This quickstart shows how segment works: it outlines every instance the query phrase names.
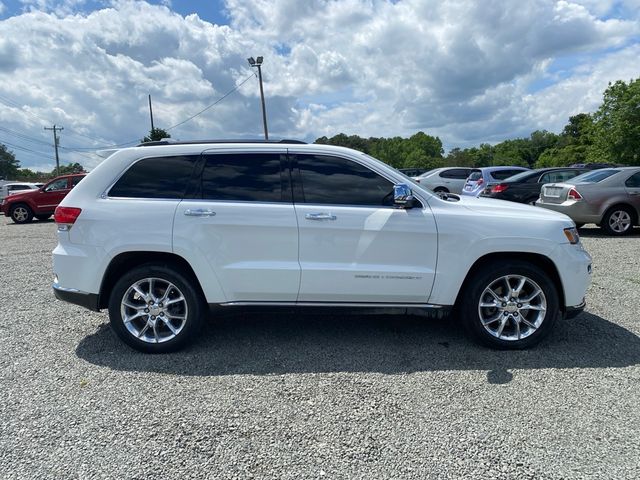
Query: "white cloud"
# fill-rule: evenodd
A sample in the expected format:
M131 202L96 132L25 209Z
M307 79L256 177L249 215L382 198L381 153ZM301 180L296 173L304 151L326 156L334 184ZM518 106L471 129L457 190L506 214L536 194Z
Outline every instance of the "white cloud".
M155 124L167 128L212 103L252 74L245 58L264 54L264 75L270 133L274 136L313 138L342 132L367 136L408 135L420 130L439 135L448 146L475 144L527 134L537 128L559 130L571 114L596 108L607 82L640 76L637 37L640 31L637 15L616 15L631 10L640 0L616 2L534 0L529 2L409 0L395 2L380 0L304 1L228 0L225 6L231 22L228 26L213 25L194 15L183 17L171 11L171 1L156 5L128 0L113 0L110 7L84 14L85 0L23 0L29 12L0 21L0 96L16 102L21 108L0 103L0 122L10 128L44 139L42 119L64 125L62 145L87 146L95 144L83 134L109 144L141 138L148 130L147 94L153 95ZM260 136L262 131L257 80L253 79L208 112L170 132L180 138ZM91 165L96 161L65 150L63 158ZM24 158L23 164L38 162L33 156Z

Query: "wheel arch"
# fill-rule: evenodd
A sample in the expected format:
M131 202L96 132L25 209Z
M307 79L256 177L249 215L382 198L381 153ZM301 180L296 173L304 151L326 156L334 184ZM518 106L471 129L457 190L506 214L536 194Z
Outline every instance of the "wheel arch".
M154 263L167 265L175 268L182 273L188 276L193 280L195 288L198 289L203 298L205 298L204 292L199 280L189 262L182 257L176 254L167 252L145 251L132 251L121 253L111 260L104 273L100 288L98 302L98 309L108 308L109 299L111 292L117 281L123 274L132 269L147 263Z
M561 309L564 313L566 309L565 293L558 269L553 261L548 257L542 254L527 252L491 252L477 259L468 271L456 297L455 308L459 307L461 299L467 290L470 282L476 272L488 266L494 262L503 262L506 260L513 260L526 261L544 270L549 276L557 290Z

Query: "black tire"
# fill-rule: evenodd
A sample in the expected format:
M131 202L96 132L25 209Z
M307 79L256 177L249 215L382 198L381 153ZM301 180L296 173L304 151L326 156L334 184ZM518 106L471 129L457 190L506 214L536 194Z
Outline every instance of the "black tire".
M633 229L633 226L637 221L634 210L630 207L625 205L618 205L610 208L603 216L600 226L608 235L617 236L622 236L631 233Z
M544 271L533 264L525 261L513 260L506 265L496 267L490 265L475 272L465 285L459 310L463 324L470 335L478 342L495 349L522 349L531 347L541 341L552 329L560 314L559 297L555 284ZM497 308L480 306L481 300L485 305L495 298L484 291L493 285L502 299L506 286L502 277L513 276L510 283L513 288L518 286L521 277L528 279L519 296L507 298L499 304L495 303ZM534 287L539 287L542 293L530 300L528 304L537 309L542 305L546 306L546 311L522 308L518 307L525 305L524 300L535 292ZM484 327L481 314L489 321ZM503 331L499 328L506 316L505 325ZM518 339L517 331L521 332L522 338ZM503 290L498 290L500 283ZM536 328L528 327L533 324ZM497 320L490 320L495 316Z
M10 215L14 223L18 224L22 224L29 223L33 220L33 212L29 206L25 204L20 203L15 205L11 208Z
M43 221L48 220L51 216L51 214L45 214L41 215L35 215L35 216L39 221Z
M109 299L109 315L112 328L121 340L136 350L147 353L165 353L181 349L193 339L201 327L206 307L202 294L195 279L170 265L156 264L146 264L135 268L125 274L116 282ZM135 284L144 292L146 284L148 290L154 292L156 302L151 305L147 304L147 300L152 301L151 297L145 298L137 294L132 288ZM134 316L134 319L125 324L123 317L123 310L125 315ZM163 306L161 298L162 294L172 304ZM136 309L122 305L126 295L128 305L135 305ZM155 279L152 285L148 282L149 278ZM184 322L175 319L184 316ZM153 343L159 339L160 343Z
M445 187L444 187L438 186L440 187L436 187L433 191L436 193L450 193L450 191Z
M525 203L532 206L535 206L535 204L539 197L535 196L537 197L532 197L528 199L523 203Z

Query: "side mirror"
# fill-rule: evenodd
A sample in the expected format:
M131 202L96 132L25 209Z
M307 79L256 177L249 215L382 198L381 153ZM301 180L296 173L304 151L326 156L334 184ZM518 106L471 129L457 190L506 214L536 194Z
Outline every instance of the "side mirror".
M409 186L405 184L398 184L394 186L394 206L397 208L402 208L406 209L413 208L413 203L414 198L411 190Z

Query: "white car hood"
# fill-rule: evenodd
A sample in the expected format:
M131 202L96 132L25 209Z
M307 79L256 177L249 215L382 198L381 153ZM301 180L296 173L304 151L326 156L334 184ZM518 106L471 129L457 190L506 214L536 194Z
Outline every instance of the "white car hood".
M472 211L489 216L504 216L517 217L523 219L529 218L534 219L563 220L568 223L573 222L567 215L547 209L520 203L489 198L466 196L460 196L460 200L458 203Z

